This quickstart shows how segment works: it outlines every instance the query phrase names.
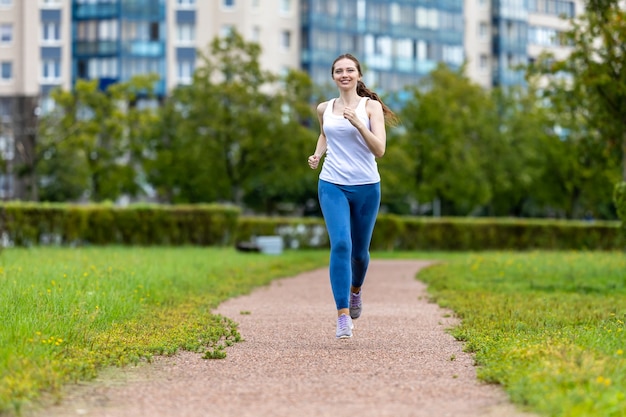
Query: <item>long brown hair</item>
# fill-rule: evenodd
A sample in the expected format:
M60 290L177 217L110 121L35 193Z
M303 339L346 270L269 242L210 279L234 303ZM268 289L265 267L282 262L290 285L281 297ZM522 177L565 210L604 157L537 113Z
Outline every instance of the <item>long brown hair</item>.
M367 88L365 84L360 80L358 80L356 89L357 95L375 100L381 103L386 124L392 126L399 124L399 118L382 100L376 93ZM358 71L359 76L363 76L359 60L351 54L346 53L337 57L333 62L331 69L331 77L334 73L334 68L336 63L340 60L345 58L354 62Z

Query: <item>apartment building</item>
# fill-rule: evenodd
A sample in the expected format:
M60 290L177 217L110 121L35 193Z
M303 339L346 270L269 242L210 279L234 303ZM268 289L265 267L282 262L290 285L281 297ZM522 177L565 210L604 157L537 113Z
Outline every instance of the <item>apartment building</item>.
M0 198L4 199L16 197L29 198L35 190L35 184L28 183L28 178L14 174L17 167L28 170L34 166L35 158L34 149L37 119L42 110L40 98L47 96L52 89L59 86L70 89L70 64L71 60L70 39L71 17L68 1L58 0L0 0L0 163Z
M153 72L160 75L155 91L162 97L178 85L190 83L198 61L198 49L207 53L210 41L235 29L248 40L259 42L262 48L261 66L275 73L282 73L291 67L305 70L317 85L331 84L330 65L336 56L348 52L358 56L363 66L366 84L380 92L396 92L401 103L408 85L413 85L442 61L456 69L466 61L466 72L470 79L485 87L524 84L523 75L515 66L531 61L547 49L564 58L569 51L559 35L568 25L561 17L571 17L583 11L583 0L212 0L0 0L0 195L0 199L32 198L35 185L15 174L16 168L24 169L34 164L34 148L37 117L51 108L50 92L57 87L71 89L78 79L97 79L101 88L130 79L133 75Z
M534 60L544 51L550 51L559 59L566 57L570 50L560 35L568 26L567 18L571 18L584 11L584 2L580 0L465 0L465 20L466 24L464 49L467 62L466 73L470 79L487 88L494 86L507 86L524 84L524 73L518 69L519 65L524 65Z
M169 91L177 85L190 82L196 63L197 50L207 53L211 41L217 36L223 36L234 30L242 34L245 39L259 43L262 48L260 63L262 67L274 73L284 73L287 69L300 67L300 18L300 0L169 0L168 11L168 44L167 87Z
M463 0L443 0L439 1L419 0L302 0L302 46L302 68L307 71L316 84L330 83L330 65L337 55L348 52L358 57L364 68L364 81L367 85L383 91L402 93L404 86L411 85L434 68L438 62L444 62L453 67L460 67L464 58L464 43Z
M73 43L73 83L78 79L98 79L103 89L109 84L127 80L136 74L155 73L162 76L156 86L156 93L162 97L178 85L190 83L196 64L197 50L208 52L208 45L214 37L224 35L233 30L240 32L248 39L263 44L262 66L272 71L281 72L288 68L298 67L298 2L294 0L226 0L74 0L73 17L75 36Z

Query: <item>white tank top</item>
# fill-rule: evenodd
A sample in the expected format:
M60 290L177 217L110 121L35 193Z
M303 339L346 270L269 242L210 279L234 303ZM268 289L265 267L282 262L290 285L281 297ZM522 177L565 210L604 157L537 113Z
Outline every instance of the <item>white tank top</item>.
M350 122L342 116L333 114L333 107L336 99L330 99L323 115L323 129L327 142L327 151L319 178L328 182L341 185L361 185L381 182L374 154L370 150L362 136ZM370 122L366 109L367 97L362 97L355 111L357 116L369 130Z

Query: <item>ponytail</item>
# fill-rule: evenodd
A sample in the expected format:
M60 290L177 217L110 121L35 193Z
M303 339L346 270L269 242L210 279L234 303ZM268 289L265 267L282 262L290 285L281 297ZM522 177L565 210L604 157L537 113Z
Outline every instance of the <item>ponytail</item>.
M357 86L356 91L359 96L363 97L367 97L373 100L380 102L382 107L385 120L385 123L390 126L397 126L400 121L398 117L382 100L376 93L368 89L364 83L361 80L357 81Z

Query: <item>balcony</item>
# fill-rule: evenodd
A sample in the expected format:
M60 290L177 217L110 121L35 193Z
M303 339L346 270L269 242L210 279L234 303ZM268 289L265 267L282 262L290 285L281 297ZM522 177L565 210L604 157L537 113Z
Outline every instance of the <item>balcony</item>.
M127 56L150 57L163 57L165 54L165 42L161 41L126 41L122 43L122 50L123 54Z
M118 42L114 41L75 41L73 47L74 51L74 55L79 56L90 56L99 55L97 56L106 55L119 55L119 49Z
M75 19L108 19L117 16L119 11L119 3L116 1L112 1L108 3L97 3L93 4L91 3L73 4L73 15Z
M160 0L156 2L153 0L132 0L123 2L122 7L122 15L126 18L133 18L154 20L163 21L165 18L165 0Z

